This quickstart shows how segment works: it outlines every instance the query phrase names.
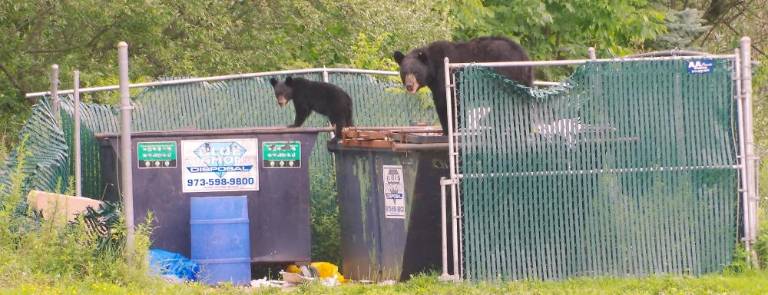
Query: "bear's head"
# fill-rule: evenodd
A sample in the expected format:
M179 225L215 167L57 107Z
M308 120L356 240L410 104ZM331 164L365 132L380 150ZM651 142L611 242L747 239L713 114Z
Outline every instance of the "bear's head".
M280 107L284 107L293 97L292 96L293 92L292 87L293 81L292 77L288 76L284 82L278 81L277 79L273 78L270 79L270 82L273 87L278 104Z
M399 51L395 51L393 55L394 59L398 64L400 68L400 73L401 79L407 91L411 93L417 92L420 88L425 86L429 81L429 60L426 51L422 49L415 49L406 55Z

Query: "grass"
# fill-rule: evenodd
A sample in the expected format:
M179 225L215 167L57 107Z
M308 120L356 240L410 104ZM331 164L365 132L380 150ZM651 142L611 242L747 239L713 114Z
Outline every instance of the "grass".
M100 282L59 281L48 284L36 284L26 283L0 292L11 294L186 294L374 294L551 294L768 294L768 272L749 272L735 275L710 275L699 277L688 277L668 276L634 279L630 278L583 278L552 282L530 281L509 282L455 283L440 282L433 276L419 276L405 283L388 286L349 284L337 287L327 287L316 284L311 284L295 287L287 291L274 288L260 289L226 286L214 288L195 284L172 284L154 280L142 284L134 283L124 285Z

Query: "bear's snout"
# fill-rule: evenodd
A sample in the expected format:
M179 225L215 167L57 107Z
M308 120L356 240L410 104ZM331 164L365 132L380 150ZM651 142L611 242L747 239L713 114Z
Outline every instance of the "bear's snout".
M288 100L283 96L279 96L277 99L278 103L280 107L283 107L287 104Z
M416 75L411 74L407 74L405 78L405 82L404 82L406 90L411 93L415 93L420 89L418 81L415 76Z

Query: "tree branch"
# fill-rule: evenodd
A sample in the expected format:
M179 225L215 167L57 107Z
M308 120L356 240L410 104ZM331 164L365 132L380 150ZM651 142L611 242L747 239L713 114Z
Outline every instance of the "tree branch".
M30 54L39 54L58 53L71 51L77 49L92 47L99 39L102 36L115 26L117 22L114 22L109 25L99 30L95 34L89 41L82 45L76 45L61 49L49 49L29 50L24 51Z
M21 92L25 92L24 88L21 84L3 64L0 64L0 69L5 75L14 87Z
M709 23L711 27L701 40L700 46L704 46L705 42L707 42L710 36L718 27L720 25L724 23L729 23L734 21L741 16L747 11L749 6L745 2L744 4L746 5L742 5L740 10L734 14L734 16L726 20L725 17L720 17L713 22Z
M761 55L765 57L768 57L768 54L767 54L759 48L753 43L749 46ZM734 33L738 35L741 35L742 33L733 28L730 23L724 23L726 27L732 31Z

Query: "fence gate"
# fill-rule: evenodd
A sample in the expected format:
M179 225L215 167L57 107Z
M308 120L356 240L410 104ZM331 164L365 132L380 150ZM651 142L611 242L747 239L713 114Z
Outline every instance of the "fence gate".
M453 74L459 99L454 146L458 152L456 176L461 197L461 252L463 276L469 279L549 279L595 275L625 276L664 273L698 274L720 270L731 261L738 234L740 173L739 106L734 79L738 65L734 55L725 56L623 60L596 60L583 63L563 85L542 89L525 88L496 74L492 69L470 65L457 66Z

